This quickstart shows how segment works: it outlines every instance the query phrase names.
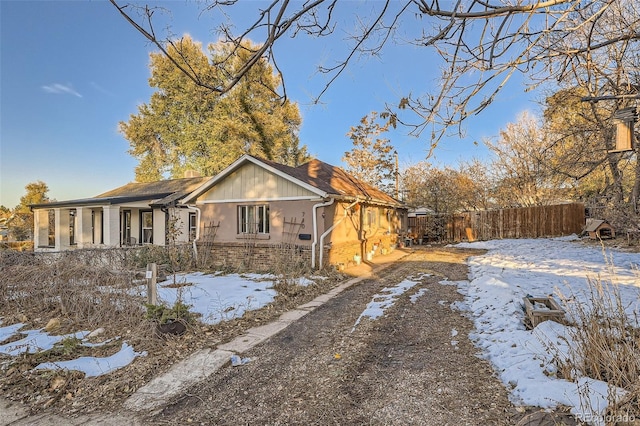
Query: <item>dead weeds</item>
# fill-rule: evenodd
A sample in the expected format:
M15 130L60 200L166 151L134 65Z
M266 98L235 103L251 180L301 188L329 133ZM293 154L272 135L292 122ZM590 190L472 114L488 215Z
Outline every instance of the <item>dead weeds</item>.
M81 331L89 332L100 329L97 340L111 342L102 346L82 346L79 339L65 338L50 350L34 353L24 353L17 356L0 355L0 394L9 400L22 402L33 414L47 409L68 415L118 409L126 398L153 378L201 348L212 347L231 340L248 329L274 320L283 313L328 291L345 277L338 274L328 274L328 278L304 287L290 284L286 279L278 283L278 294L273 303L259 310L246 312L243 317L211 326L196 322L188 324L187 331L182 337L157 333L157 324L148 318L138 271L129 267L119 258L105 261L105 253L90 253L79 250L72 253L39 256L32 253L0 252L0 275L6 277L0 288L0 317L3 326L21 323L24 330L50 328L50 334L60 336ZM125 341L138 352L147 352L126 367L98 377L84 377L83 373L67 371L33 370L41 362L57 362L84 356L109 356L116 352ZM15 336L0 343L5 344L20 338Z

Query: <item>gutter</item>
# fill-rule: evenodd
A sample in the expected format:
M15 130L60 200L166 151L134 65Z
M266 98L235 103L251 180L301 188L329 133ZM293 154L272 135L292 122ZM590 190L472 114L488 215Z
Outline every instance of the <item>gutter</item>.
M331 198L328 202L320 203L314 205L312 211L313 211L312 216L313 240L312 246L311 261L311 268L315 270L315 259L316 247L318 243L318 233L317 212L317 208L324 207L332 205L335 201L335 198Z
M357 198L354 202L346 207L345 206L344 212L344 216L339 220L332 224L332 226L323 233L320 238L320 243L319 264L318 269L322 269L323 265L323 256L324 252L323 248L324 246L324 238L338 225L346 218L349 210L359 202Z

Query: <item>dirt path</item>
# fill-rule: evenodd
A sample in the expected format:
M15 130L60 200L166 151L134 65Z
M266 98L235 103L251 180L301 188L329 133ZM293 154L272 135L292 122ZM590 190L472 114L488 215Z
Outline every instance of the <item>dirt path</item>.
M242 355L252 361L240 367L226 366L212 376L211 380L195 387L154 416L144 420L158 424L300 424L418 424L422 425L471 424L507 425L515 423L516 412L507 399L507 391L494 375L488 363L476 356L476 349L467 337L472 328L471 322L449 305L462 299L455 285L439 284L445 279L452 281L467 279L468 270L464 260L470 252L443 249L439 250L419 250L371 278L361 282L298 321L268 341ZM374 320L364 319L354 330L354 325L366 306L383 288L394 286L407 278L419 279L419 283L397 299L394 305L385 311L385 316ZM419 291L423 294L414 301L409 298Z

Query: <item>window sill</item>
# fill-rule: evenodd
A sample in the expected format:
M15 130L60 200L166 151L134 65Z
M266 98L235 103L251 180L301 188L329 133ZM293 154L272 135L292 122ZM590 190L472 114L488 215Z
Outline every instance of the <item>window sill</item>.
M248 240L252 239L257 240L269 240L271 235L267 234L236 234L236 239L244 240Z

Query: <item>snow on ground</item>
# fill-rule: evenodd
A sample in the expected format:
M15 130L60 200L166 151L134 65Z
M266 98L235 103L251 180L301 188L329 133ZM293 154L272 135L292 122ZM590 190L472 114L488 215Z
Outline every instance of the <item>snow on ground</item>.
M559 301L558 291L575 303L590 305L588 279L602 278L603 283L616 285L628 315L633 319L633 312L639 312L640 276L638 269L640 258L639 253L626 253L584 246L576 242L576 236L566 238L505 240L459 244L455 246L490 250L485 255L473 257L469 260L471 280L458 282L459 290L466 298L456 307L467 312L474 322L476 330L469 336L489 361L511 394L511 399L515 404L552 408L561 404L573 407L572 412L580 418L594 424L601 424L607 403L607 384L587 378L580 379L577 384L555 377L556 369L552 361L554 354L568 353L572 344L570 328L551 321L545 321L532 330L527 330L524 325L523 296L544 297L551 294Z
M395 304L396 299L419 283L422 278L430 274L422 274L417 277L408 277L393 287L386 287L382 289L380 294L374 295L371 301L367 305L364 311L360 315L353 326L352 331L353 332L362 319L367 318L374 320L384 315L384 311Z
M36 370L40 369L57 370L55 369L70 370L77 370L85 373L86 377L91 377L100 376L126 366L132 362L137 356L146 356L146 352L135 352L131 346L126 343L123 343L120 350L113 355L106 357L81 357L73 360L67 361L50 362L42 363L35 367Z
M41 329L37 330L32 330L18 331L24 324L17 324L5 327L0 327L0 342L9 338L16 334L25 336L20 339L0 346L0 354L12 356L17 356L24 353L34 353L48 350L53 348L55 344L69 338L82 339L88 335L89 331L84 331L63 335L49 335Z
M188 274L178 274L175 281L180 287L173 286L173 276L168 276L168 280L158 284L158 300L172 307L180 299L183 303L190 306L190 311L201 315L201 321L207 324L215 324L241 317L247 311L259 309L267 305L273 301L277 292L272 288L276 277L272 275L248 274L208 275L200 273L192 273Z
M158 301L172 307L178 300L190 307L190 311L201 315L201 321L208 324L214 324L242 316L246 311L259 309L271 303L276 295L276 291L272 288L276 277L272 275L248 274L235 274L225 275L219 274L207 275L198 273L176 275L175 283L172 275L167 281L158 283ZM21 330L25 324L15 324L2 327L0 317L0 343L10 339L14 341L0 345L0 354L15 356L25 353L34 353L52 349L54 345L68 338L80 339L80 345L95 346L86 339L90 331L83 331L65 335L51 335L43 329L31 330ZM124 341L119 352L107 357L83 357L65 362L45 363L38 365L35 369L69 369L84 372L87 377L102 375L129 364L138 356L146 356L145 352L137 352ZM314 281L304 278L295 281L300 285L310 285Z
M452 307L465 311L474 322L475 330L470 336L485 358L490 361L501 380L511 392L513 404L553 408L561 404L572 407L573 414L593 424L601 424L603 411L607 404L607 384L587 378L581 378L577 384L557 378L552 356L568 352L572 344L569 327L547 320L530 331L524 326L523 297L530 295L537 297L560 293L573 299L573 303L589 304L588 278L598 277L618 285L619 293L630 317L639 310L640 278L638 270L640 255L579 245L575 236L566 238L503 240L459 244L455 247L486 249L486 254L469 258L470 281L443 281L441 285L457 285L465 299ZM248 310L258 309L270 303L276 295L273 285L276 276L255 274L207 275L196 273L176 276L177 286L173 286L173 276L158 286L159 299L170 306L179 300L191 307L191 311L200 313L204 322L212 324L241 316ZM24 351L44 350L66 337L84 338L86 331L66 336L49 336L41 330L19 331L21 324L0 327L0 343L19 333L24 338L0 346L0 352L14 356L20 353L18 346ZM425 293L426 289L412 290L421 277L408 277L394 287L386 288L374 296L354 325L354 329L364 317L373 320L381 316L405 292L414 292L410 295L412 303ZM105 363L95 358L74 360L63 367L81 370L91 375L108 370L108 366L123 366L140 355L125 343L120 351ZM452 344L456 350L458 332L454 328L451 332ZM311 284L306 280L300 280L299 285Z

